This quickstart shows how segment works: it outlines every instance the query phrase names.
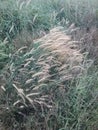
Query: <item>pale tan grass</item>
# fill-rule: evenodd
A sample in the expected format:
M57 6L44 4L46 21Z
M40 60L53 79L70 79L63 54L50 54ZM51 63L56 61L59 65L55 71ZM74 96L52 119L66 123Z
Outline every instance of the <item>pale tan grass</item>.
M68 80L68 74L70 78L71 77L74 77L69 75L72 75L70 70L71 68L75 68L75 73L79 71L76 71L76 67L78 70L78 67L76 66L78 66L82 63L83 59L83 57L84 57L82 53L81 54L78 46L78 41L73 41L71 38L71 36L65 34L63 27L59 27L55 28L51 30L50 29L50 33L41 38L36 40L35 42L40 42L40 47L39 45L38 50L39 48L43 48L46 51L50 51L46 53L50 54L51 55L46 58L50 60L50 62L48 61L49 64L55 61L54 60L53 58L56 57L56 61L58 62L54 63L54 67L58 65L61 66L57 69L59 70L59 74L64 73L60 70L63 70L65 75L65 76L62 77L65 79L64 77L67 77ZM69 70L67 70L67 66L69 65ZM48 67L46 70L49 69ZM41 60L43 59L44 61L43 57ZM42 63L43 65L43 62ZM42 80L43 82L43 79Z

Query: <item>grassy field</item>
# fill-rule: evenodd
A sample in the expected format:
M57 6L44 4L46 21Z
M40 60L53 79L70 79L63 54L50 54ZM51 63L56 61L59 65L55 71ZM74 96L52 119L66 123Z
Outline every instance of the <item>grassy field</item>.
M11 0L0 0L0 130L98 130L98 4L97 0L45 0L17 0L19 1Z

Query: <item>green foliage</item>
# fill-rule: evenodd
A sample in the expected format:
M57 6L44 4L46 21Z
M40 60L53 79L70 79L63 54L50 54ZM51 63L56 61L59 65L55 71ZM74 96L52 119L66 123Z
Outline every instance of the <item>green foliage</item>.
M0 30L1 28L0 33L0 37L3 41L6 38L11 41L11 39L12 39L19 33L23 30L28 30L26 31L34 32L38 30L42 30L40 29L47 31L45 30L49 30L50 26L49 18L49 14L44 14L43 9L41 12L40 8L35 8L35 5L31 4L27 6L25 5L23 6L21 5L22 3L19 5L18 6L16 1L5 1L0 3L3 3L0 6Z
M0 70L5 66L8 61L9 57L10 52L11 54L11 49L10 45L6 42L1 42L0 45Z
M98 97L98 90L97 85L98 79L97 77L98 73L95 73L90 75L88 74L82 77L74 84L73 82L68 86L69 88L65 95L65 93L61 91L56 92L57 95L55 100L57 101L58 107L58 111L59 113L57 118L59 123L59 129L63 129L65 130L67 129L78 130L76 129L81 130L92 130L94 126L96 128L98 127L97 125L98 115L97 117L98 109L97 99ZM65 87L66 89L66 84Z
M67 1L57 1L50 1L52 0L42 1L44 0L33 2L35 1L31 0L29 4L26 2L7 0L9 1L4 0L6 1L1 1L0 8L0 38L4 40L6 37L11 41L12 37L13 38L24 29L29 31L35 33L35 31L39 32L39 30L46 31L47 31L52 27L59 23L59 24L66 25L66 23L67 19L70 23L76 23L76 25L81 26L86 26L90 25L95 24L94 20L95 15L93 10L96 10L96 8L92 1L91 3L84 1L76 1L74 2L73 0ZM96 2L95 3L96 5Z
M17 32L21 30L20 24L19 13L18 15L18 10L13 7L14 8L11 8L11 4L14 4L11 2L10 4L9 2L7 3L3 2L0 6L0 28L1 30L0 35L0 39L5 40L3 39L8 38L10 40L15 36Z

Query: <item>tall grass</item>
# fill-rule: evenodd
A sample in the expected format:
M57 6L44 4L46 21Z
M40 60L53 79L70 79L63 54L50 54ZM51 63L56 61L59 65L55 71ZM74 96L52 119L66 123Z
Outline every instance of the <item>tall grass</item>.
M67 20L68 21L71 23L76 23L76 25L81 26L91 26L92 24L94 25L96 21L96 14L97 6L96 8L97 2L97 0L93 1L91 0L90 2L89 0L85 1L75 0L77 1L69 0L65 0L60 1L56 0L50 1L52 0L43 1L45 0L38 0L35 2L34 0L28 1L20 1L22 0L14 1L10 0L6 1L6 0L0 2L0 27L1 29L0 38L3 39L7 37L10 41L14 36L15 38L16 34L23 30L27 30L33 32L33 34L37 31L39 32L40 30L44 31L48 31L49 29L50 28L57 24L67 25L66 24Z
M62 1L56 0L28 0L20 0L16 1L10 0L0 0L0 119L3 129L10 130L68 130L98 130L98 102L97 104L98 96L98 66L94 64L94 61L97 61L97 44L98 40L93 38L92 34L93 30L91 28L90 32L84 31L85 30L91 26L97 26L97 0L60 0ZM80 29L81 26L84 29ZM80 28L76 28L76 26Z
M98 79L96 79L97 77L97 73L94 74L88 75L89 74L85 75L78 80L77 79L77 83L73 85L73 83L68 86L69 88L69 89L65 95L64 90L60 92L60 90L58 93L56 97L56 100L58 105L58 109L59 113L57 118L58 120L62 125L63 126L58 125L63 128L59 128L64 130L68 129L75 130L91 130L89 129L93 130L98 128L97 124L98 116L97 117L98 108L97 110L98 104L96 102L98 97L97 90L97 83ZM62 97L63 99L63 100L61 99ZM57 100L58 97L58 102Z
M49 34L46 35L32 44L28 51L26 46L19 49L13 54L7 68L5 68L7 73L3 74L5 80L2 86L2 91L0 103L2 104L1 107L2 112L1 115L1 119L6 129L22 128L27 130L28 129L32 130L38 129L40 130L45 128L46 130L50 129L54 130L59 129L59 130L64 129L64 130L68 129L81 130L79 129L86 130L84 129L91 130L95 127L97 128L97 109L98 111L97 100L98 96L97 91L97 72L89 72L89 68L92 66L92 62L88 61L84 56L78 49L78 47L74 45L76 41L71 41L70 36L65 35L62 28L58 27L60 28L55 28L51 30ZM8 120L10 122L8 125ZM89 63L89 67L88 66Z

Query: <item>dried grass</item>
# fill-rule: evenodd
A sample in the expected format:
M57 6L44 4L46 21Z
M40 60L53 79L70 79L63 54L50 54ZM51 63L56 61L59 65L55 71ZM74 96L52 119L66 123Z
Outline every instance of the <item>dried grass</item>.
M79 70L79 67L76 66L82 66L81 65L81 64L83 61L84 56L83 55L78 48L79 48L77 43L79 42L77 41L72 41L71 36L65 34L64 30L65 29L61 27L57 27L55 28L51 30L50 29L50 33L39 39L34 42L39 42L42 44L38 47L41 48L45 49L44 50L49 52L50 54L51 55L47 58L49 59L50 62L53 62L51 61L50 60L51 58L49 58L50 57L53 56L54 60L56 57L56 62L59 62L54 65L55 66L60 65L59 69L58 67L59 73L61 77L61 73L64 73L65 77L67 76L67 80L68 78L68 72L70 76L71 74L72 76L71 72L71 68L73 68L73 72L75 67L75 73L77 72L76 69L76 67L78 71ZM67 71L67 75L66 76L66 71ZM80 67L80 71L81 69L81 67ZM78 72L78 73L76 75L80 73ZM64 67L65 66L67 67Z

